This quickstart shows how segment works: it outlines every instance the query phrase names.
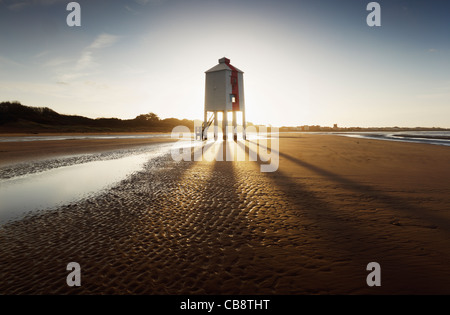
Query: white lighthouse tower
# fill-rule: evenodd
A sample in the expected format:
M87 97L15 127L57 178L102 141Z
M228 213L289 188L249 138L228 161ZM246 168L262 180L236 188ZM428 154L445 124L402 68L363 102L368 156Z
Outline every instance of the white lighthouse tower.
M208 128L214 121L214 136L217 141L218 134L218 113L222 111L222 121L223 139L226 140L228 133L228 120L227 115L231 110L232 114L233 137L237 141L237 112L242 112L242 127L243 139L246 139L245 103L244 98L243 72L230 64L230 60L224 57L219 60L219 64L205 72L206 76L205 83L205 98L204 121L202 131L202 139L206 141ZM208 120L208 112L212 113L212 117Z

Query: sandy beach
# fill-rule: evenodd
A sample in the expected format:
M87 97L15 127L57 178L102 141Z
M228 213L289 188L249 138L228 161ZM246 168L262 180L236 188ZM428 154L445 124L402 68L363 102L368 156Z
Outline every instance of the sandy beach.
M0 226L0 294L350 294L450 294L450 148L442 146L306 134L285 134L280 138L279 169L272 173L260 173L260 162L242 161L228 162L222 161L176 162L169 155L158 159L101 195ZM24 162L56 155L119 149L168 139L132 140L81 140L23 143L0 143L0 167L19 161ZM81 287L68 287L66 266L69 262L78 262L81 266ZM367 287L368 262L378 262L381 267L381 287Z
M59 140L28 141L6 142L0 142L0 167L7 165L16 163L27 162L50 158L57 156L101 152L133 148L149 144L176 141L166 137L155 137L153 138L99 139L81 139ZM23 134L15 134L16 137L27 136ZM66 134L69 136L80 136L80 134ZM51 136L51 134L41 134L38 136ZM83 134L85 137L91 136L94 134ZM104 134L107 136L113 136L118 134ZM0 134L0 137L5 136L11 136L4 134Z

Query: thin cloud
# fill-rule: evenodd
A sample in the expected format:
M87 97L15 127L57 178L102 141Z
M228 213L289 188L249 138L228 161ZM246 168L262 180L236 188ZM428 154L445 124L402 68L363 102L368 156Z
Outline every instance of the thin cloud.
M125 9L130 12L136 15L140 14L139 13L139 12L133 9L128 6L125 6Z
M51 67L49 68L58 67L60 66L71 62L71 60L69 59L57 57L49 60L43 64L41 65L46 68Z
M7 6L8 9L12 11L19 11L21 10L28 5L28 4L24 2L20 2L18 3L14 3Z
M39 59L37 58L41 58L49 54L50 54L51 51L49 50L45 50L35 55L34 58Z
M105 48L110 46L114 44L118 41L119 37L114 35L104 33L104 34L99 35L91 45L87 48L88 50L99 49Z
M31 2L35 4L46 5L51 5L56 3L61 2L69 3L71 1L63 0L32 0Z
M85 69L91 67L95 65L93 61L92 52L93 51L84 51L79 59L78 59L76 68L79 70Z
M6 6L9 10L14 11L20 11L27 7L34 6L45 6L52 5L57 3L61 3L63 2L68 3L67 0L26 0L18 2L16 1L10 0L4 1L0 0L0 3L5 3Z
M95 51L109 47L116 43L120 37L113 35L104 33L100 35L95 39L93 43L88 46L82 53L81 57L77 60L77 69L80 70L86 69L95 66L96 64L94 61L94 55L93 57Z
M58 81L66 82L75 80L84 77L88 76L93 74L95 68L97 68L98 64L95 60L95 55L101 50L109 47L113 45L118 41L120 37L113 35L104 33L99 35L96 39L81 52L81 55L76 62L75 65L71 71L65 71L65 73L59 77ZM54 65L61 65L68 62L63 59L56 59L50 62Z
M146 5L149 1L150 0L135 0L135 2L142 5Z
M141 6L145 6L149 4L152 5L158 5L163 3L167 0L134 0L134 4L135 3ZM131 13L135 15L139 15L140 14L139 10L139 6L137 9L132 8L137 6L132 4L130 5L125 5L124 8Z
M5 66L22 67L23 67L23 65L19 63L5 57L0 56L0 67Z
M143 6L144 6L150 3L151 4L160 4L166 1L167 0L133 0L137 3Z
M66 73L56 77L57 80L61 82L72 83L76 83L77 80L83 78L88 77L94 74L94 72L83 72L77 71L77 69L73 70L75 71L70 71Z

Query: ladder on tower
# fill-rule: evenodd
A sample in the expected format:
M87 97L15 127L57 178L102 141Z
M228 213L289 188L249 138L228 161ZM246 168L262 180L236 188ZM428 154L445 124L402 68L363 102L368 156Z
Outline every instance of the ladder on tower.
M204 122L202 124L202 140L206 140L206 136L208 128L209 128L214 120L214 112L208 120L206 124L206 126Z

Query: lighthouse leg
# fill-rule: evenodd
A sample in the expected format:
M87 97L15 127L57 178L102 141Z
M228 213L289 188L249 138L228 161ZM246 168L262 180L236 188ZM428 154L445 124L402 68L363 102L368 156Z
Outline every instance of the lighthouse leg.
M233 110L232 115L233 123L232 121L233 128L233 137L234 141L237 141L237 124L236 111L234 111Z
M218 113L216 110L214 113L214 140L217 141L218 137Z
M207 112L205 109L204 114L204 122L202 128L202 140L207 140L207 132L206 128L207 124Z
M223 122L222 120L223 126L223 140L227 140L227 131L228 123L227 116L227 112L226 109L223 113Z
M242 126L243 130L242 128L243 139L245 142L246 138L246 125L245 114L245 110L243 110L242 113Z

